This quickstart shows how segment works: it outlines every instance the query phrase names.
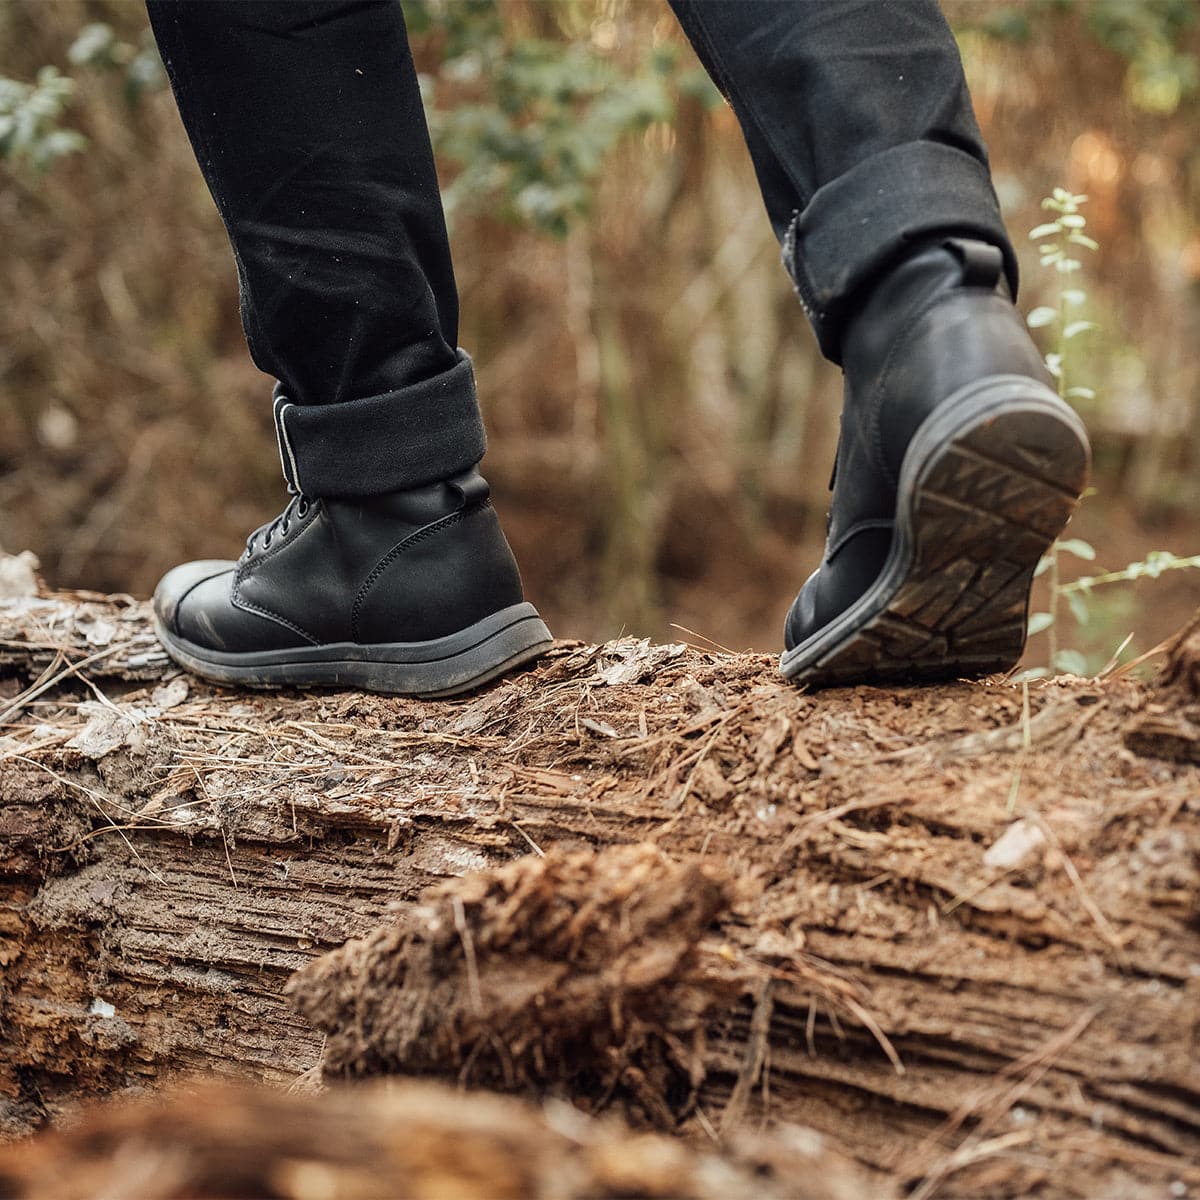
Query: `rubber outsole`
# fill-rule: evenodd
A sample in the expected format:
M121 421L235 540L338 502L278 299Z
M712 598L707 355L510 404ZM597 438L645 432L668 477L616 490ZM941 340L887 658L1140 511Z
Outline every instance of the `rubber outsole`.
M1072 409L1047 387L1022 377L1000 377L973 385L947 400L919 428L906 453L899 481L895 532L889 558L872 588L834 621L783 655L779 667L785 676L815 688L866 682L917 682L978 677L1008 670L1021 658L1026 640L1029 597L1036 564L1066 525L1086 486L1091 460L1086 432Z
M553 638L534 606L526 602L500 611L454 634L426 642L365 644L341 643L253 653L237 654L214 651L187 641L170 632L155 618L157 636L173 659L190 671L213 682L259 688L328 686L423 698L446 697L468 692L540 656L553 645Z

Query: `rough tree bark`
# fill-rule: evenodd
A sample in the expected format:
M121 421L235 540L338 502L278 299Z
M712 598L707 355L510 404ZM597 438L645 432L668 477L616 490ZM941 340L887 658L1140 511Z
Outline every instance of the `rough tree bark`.
M627 640L603 646L562 644L537 668L460 702L423 703L339 693L239 694L175 677L153 641L143 604L79 594L18 599L0 606L0 733L0 1123L10 1137L38 1128L83 1098L204 1074L286 1083L399 1070L622 1110L630 1119L701 1139L786 1122L815 1127L874 1172L880 1189L901 1182L916 1195L1154 1197L1200 1188L1200 773L1186 731L1200 726L1190 642L1180 639L1168 684L1075 680L1023 690L1000 682L804 695L776 678L770 659ZM580 999L577 1017L548 1020L532 1039L529 1016L564 994ZM602 851L634 854L620 870L643 884L622 892ZM395 1023L427 997L415 1038ZM654 910L645 880L680 890ZM610 948L613 927L637 934Z

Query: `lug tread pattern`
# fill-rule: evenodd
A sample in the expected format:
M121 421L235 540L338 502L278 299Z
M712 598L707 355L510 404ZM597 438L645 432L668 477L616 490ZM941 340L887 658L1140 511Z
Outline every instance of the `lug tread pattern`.
M1088 451L1073 429L1051 415L1025 413L995 416L948 444L926 468L911 499L914 552L908 572L883 609L796 679L815 688L867 682L926 682L983 676L1012 669L1024 650L1030 589L1036 564L1069 520L1087 483Z

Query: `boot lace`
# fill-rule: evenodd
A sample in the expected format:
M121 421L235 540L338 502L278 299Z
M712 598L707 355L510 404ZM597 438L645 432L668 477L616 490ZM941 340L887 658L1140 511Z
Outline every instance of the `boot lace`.
M272 520L253 531L247 539L245 551L243 557L254 553L260 542L263 549L269 549L276 534L286 538L289 532L292 519L300 521L308 514L313 502L304 495L297 493L292 496L282 512Z

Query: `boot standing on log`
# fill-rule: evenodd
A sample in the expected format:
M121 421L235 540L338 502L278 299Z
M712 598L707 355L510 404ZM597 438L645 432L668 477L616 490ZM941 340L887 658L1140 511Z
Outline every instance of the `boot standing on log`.
M239 275L243 324L255 364L279 381L273 393L275 425L290 500L279 517L252 533L238 562L200 561L177 567L163 578L154 597L158 633L169 653L186 667L219 683L333 685L429 696L466 691L543 652L553 641L535 608L524 600L518 570L477 467L486 446L470 358L457 348L458 299L431 148L400 4L261 2L254 0L149 0L149 15L185 126L229 234Z
M275 378L275 422L290 500L282 515L252 535L240 560L188 563L165 576L154 598L160 638L180 664L218 682L349 686L426 696L466 691L540 654L552 641L522 585L477 467L485 445L469 357L457 347L458 302L428 133L399 3L261 3L248 0L147 0L151 20L186 127L233 244L241 285L243 323L255 362ZM683 28L739 118L786 267L826 356L844 366L846 392L825 555L788 613L782 673L808 684L981 675L1013 666L1023 650L1029 589L1036 563L1067 521L1085 486L1090 452L1082 425L1056 393L1015 309L1017 262L1002 222L955 42L934 0L671 0Z

